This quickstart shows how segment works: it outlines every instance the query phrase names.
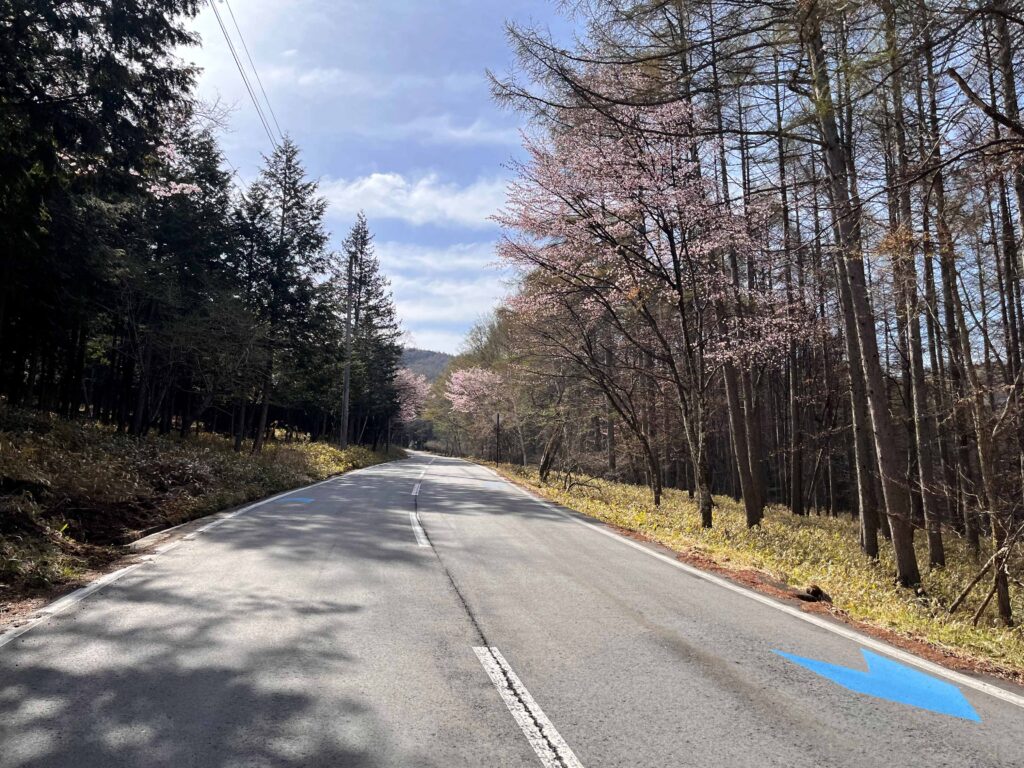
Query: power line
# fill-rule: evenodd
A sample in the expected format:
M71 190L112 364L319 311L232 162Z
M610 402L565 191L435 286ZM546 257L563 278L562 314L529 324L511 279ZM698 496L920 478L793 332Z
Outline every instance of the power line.
M211 0L210 5L213 10L236 66L265 131L274 149L279 147L274 137L242 64L240 58L217 6L217 0Z
M217 0L211 0L210 5L213 10L218 23L243 82L272 146L276 149L277 143L271 131L268 123L242 64L240 58L217 6Z
M239 38L242 44L243 48L259 87L261 93L275 125L278 135L283 138L283 133L277 119L264 87L262 81L247 45L246 41L238 23L229 0L224 0Z
M245 195L245 183L237 169L227 158L222 156L223 161L231 171L231 175L230 182L238 193L243 196Z

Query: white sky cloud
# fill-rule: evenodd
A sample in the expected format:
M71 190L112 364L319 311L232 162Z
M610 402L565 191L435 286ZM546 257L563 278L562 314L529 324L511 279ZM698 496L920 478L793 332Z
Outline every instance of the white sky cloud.
M522 140L518 128L496 126L480 118L459 125L449 113L426 117L421 117L405 123L394 125L384 129L389 138L414 138L436 143L450 143L468 145L498 145L519 146Z
M488 314L506 293L505 285L498 274L490 274L470 280L455 277L434 279L412 278L401 275L391 275L392 287L401 318L412 324L472 324L477 318Z
M356 179L326 179L321 183L320 192L330 203L332 214L348 219L362 209L370 219L397 219L416 225L430 224L481 229L495 226L488 219L504 205L506 182L501 178L481 179L464 186L442 181L437 174L428 174L414 179L398 173L373 173Z
M422 348L453 353L458 351L465 336L465 331L480 318L489 314L507 293L507 274L500 269L495 256L495 243L489 241L462 243L436 247L392 241L376 243L377 253L385 272L390 276L394 296L399 315L412 337L408 344Z
M431 75L410 72L400 73L383 73L332 66L303 65L294 62L301 54L293 49L279 54L283 62L264 67L263 78L267 85L276 86L282 89L299 88L310 96L337 98L344 96L354 96L377 101L392 99L404 93L427 90L434 92L465 93L475 91L486 93L486 81L482 73L465 73L455 72Z
M465 333L426 329L421 328L409 333L404 343L408 346L417 348L454 354L458 353L465 339Z
M496 242L460 243L448 246L436 247L393 241L376 242L376 251L385 272L398 274L441 273L472 273L477 274L488 271L497 266L497 258L495 252ZM495 271L493 276L497 279L498 275Z

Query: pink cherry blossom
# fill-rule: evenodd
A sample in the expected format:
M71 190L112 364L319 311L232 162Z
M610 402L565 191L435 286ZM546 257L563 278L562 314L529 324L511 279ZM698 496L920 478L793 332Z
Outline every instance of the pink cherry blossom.
M399 405L399 420L404 423L409 423L418 418L421 413L429 395L430 387L425 377L406 368L398 369L394 383L397 392Z
M455 412L476 415L486 415L498 408L502 386L502 380L500 374L478 367L471 367L454 371L447 382L445 394Z

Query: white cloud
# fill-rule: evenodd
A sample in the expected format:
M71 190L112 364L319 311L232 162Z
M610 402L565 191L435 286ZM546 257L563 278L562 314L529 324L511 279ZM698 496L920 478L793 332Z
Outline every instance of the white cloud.
M289 63L268 66L262 79L273 92L302 92L306 98L328 94L335 96L352 96L373 97L379 94L379 85L375 78L356 71L335 67L304 67ZM294 60L295 55L285 57L289 60Z
M497 272L489 275L478 275L468 279L448 278L426 279L394 274L390 275L397 308L402 322L416 334L418 326L443 324L467 327L480 317L488 314L507 293L506 286Z
M390 241L377 243L377 253L385 272L390 278L398 314L412 338L407 345L455 353L460 348L468 330L478 319L488 314L508 293L508 276L496 262L493 242L463 243L437 247Z
M297 89L308 97L339 96L357 96L373 100L386 100L410 92L433 92L466 93L484 86L485 82L481 76L470 73L424 74L413 72L402 72L384 73L333 66L312 66L295 63L301 55L293 49L282 54L283 63L266 66L264 81L278 90Z
M479 118L463 125L456 124L450 113L431 116L423 116L403 124L398 124L374 131L375 136L384 134L392 138L418 138L434 143L450 143L466 145L505 145L518 146L521 141L519 130L512 127L495 126L484 120Z
M506 182L501 179L480 179L466 186L441 181L437 174L429 174L413 180L399 173L374 173L357 179L326 179L321 183L320 192L329 200L332 213L347 219L362 209L369 218L397 219L416 225L431 224L472 228L487 228L495 225L487 219L504 205Z
M371 80L360 74L334 67L326 68L314 67L308 69L296 70L292 68L274 68L271 74L272 78L285 84L292 84L315 90L325 90L340 91L347 94L358 93L372 93L373 85Z
M465 340L464 334L445 331L427 330L422 330L414 332L410 332L404 342L406 346L454 354L459 352Z
M497 266L497 258L495 252L496 242L461 243L448 246L435 247L391 241L376 242L376 251L384 270L390 274L433 273L477 273Z

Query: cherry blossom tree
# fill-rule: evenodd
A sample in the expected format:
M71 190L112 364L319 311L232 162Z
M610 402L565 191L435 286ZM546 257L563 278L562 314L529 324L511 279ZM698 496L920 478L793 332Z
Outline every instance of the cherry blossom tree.
M505 261L528 273L544 274L512 307L526 314L538 313L538 322L555 306L570 310L583 338L619 335L627 348L641 351L645 375L670 386L680 413L697 482L697 495L704 525L710 525L712 501L708 477L707 434L715 406L709 395L719 372L724 376L732 435L749 525L758 524L762 504L753 479L755 447L735 366L737 357L771 360L799 328L777 294L738 281L738 264L754 258L759 213L750 207L742 216L723 202L713 179L701 169L715 158L715 144L706 139L707 116L681 99L639 107L624 101L599 108L557 108L545 135L526 140L529 161L517 165L506 208L496 219L507 232L499 250ZM588 75L597 90L630 93L659 89L659 83L636 70L595 66ZM608 342L591 343L585 355L598 369L607 365ZM659 472L649 472L655 500L660 500Z
M461 413L473 415L492 415L499 406L498 392L502 386L502 379L498 374L480 367L471 367L454 371L448 380L445 390L445 395L454 410Z
M430 386L425 376L415 373L407 368L402 368L397 371L394 383L398 401L399 409L398 417L402 423L409 424L421 415L430 393Z

